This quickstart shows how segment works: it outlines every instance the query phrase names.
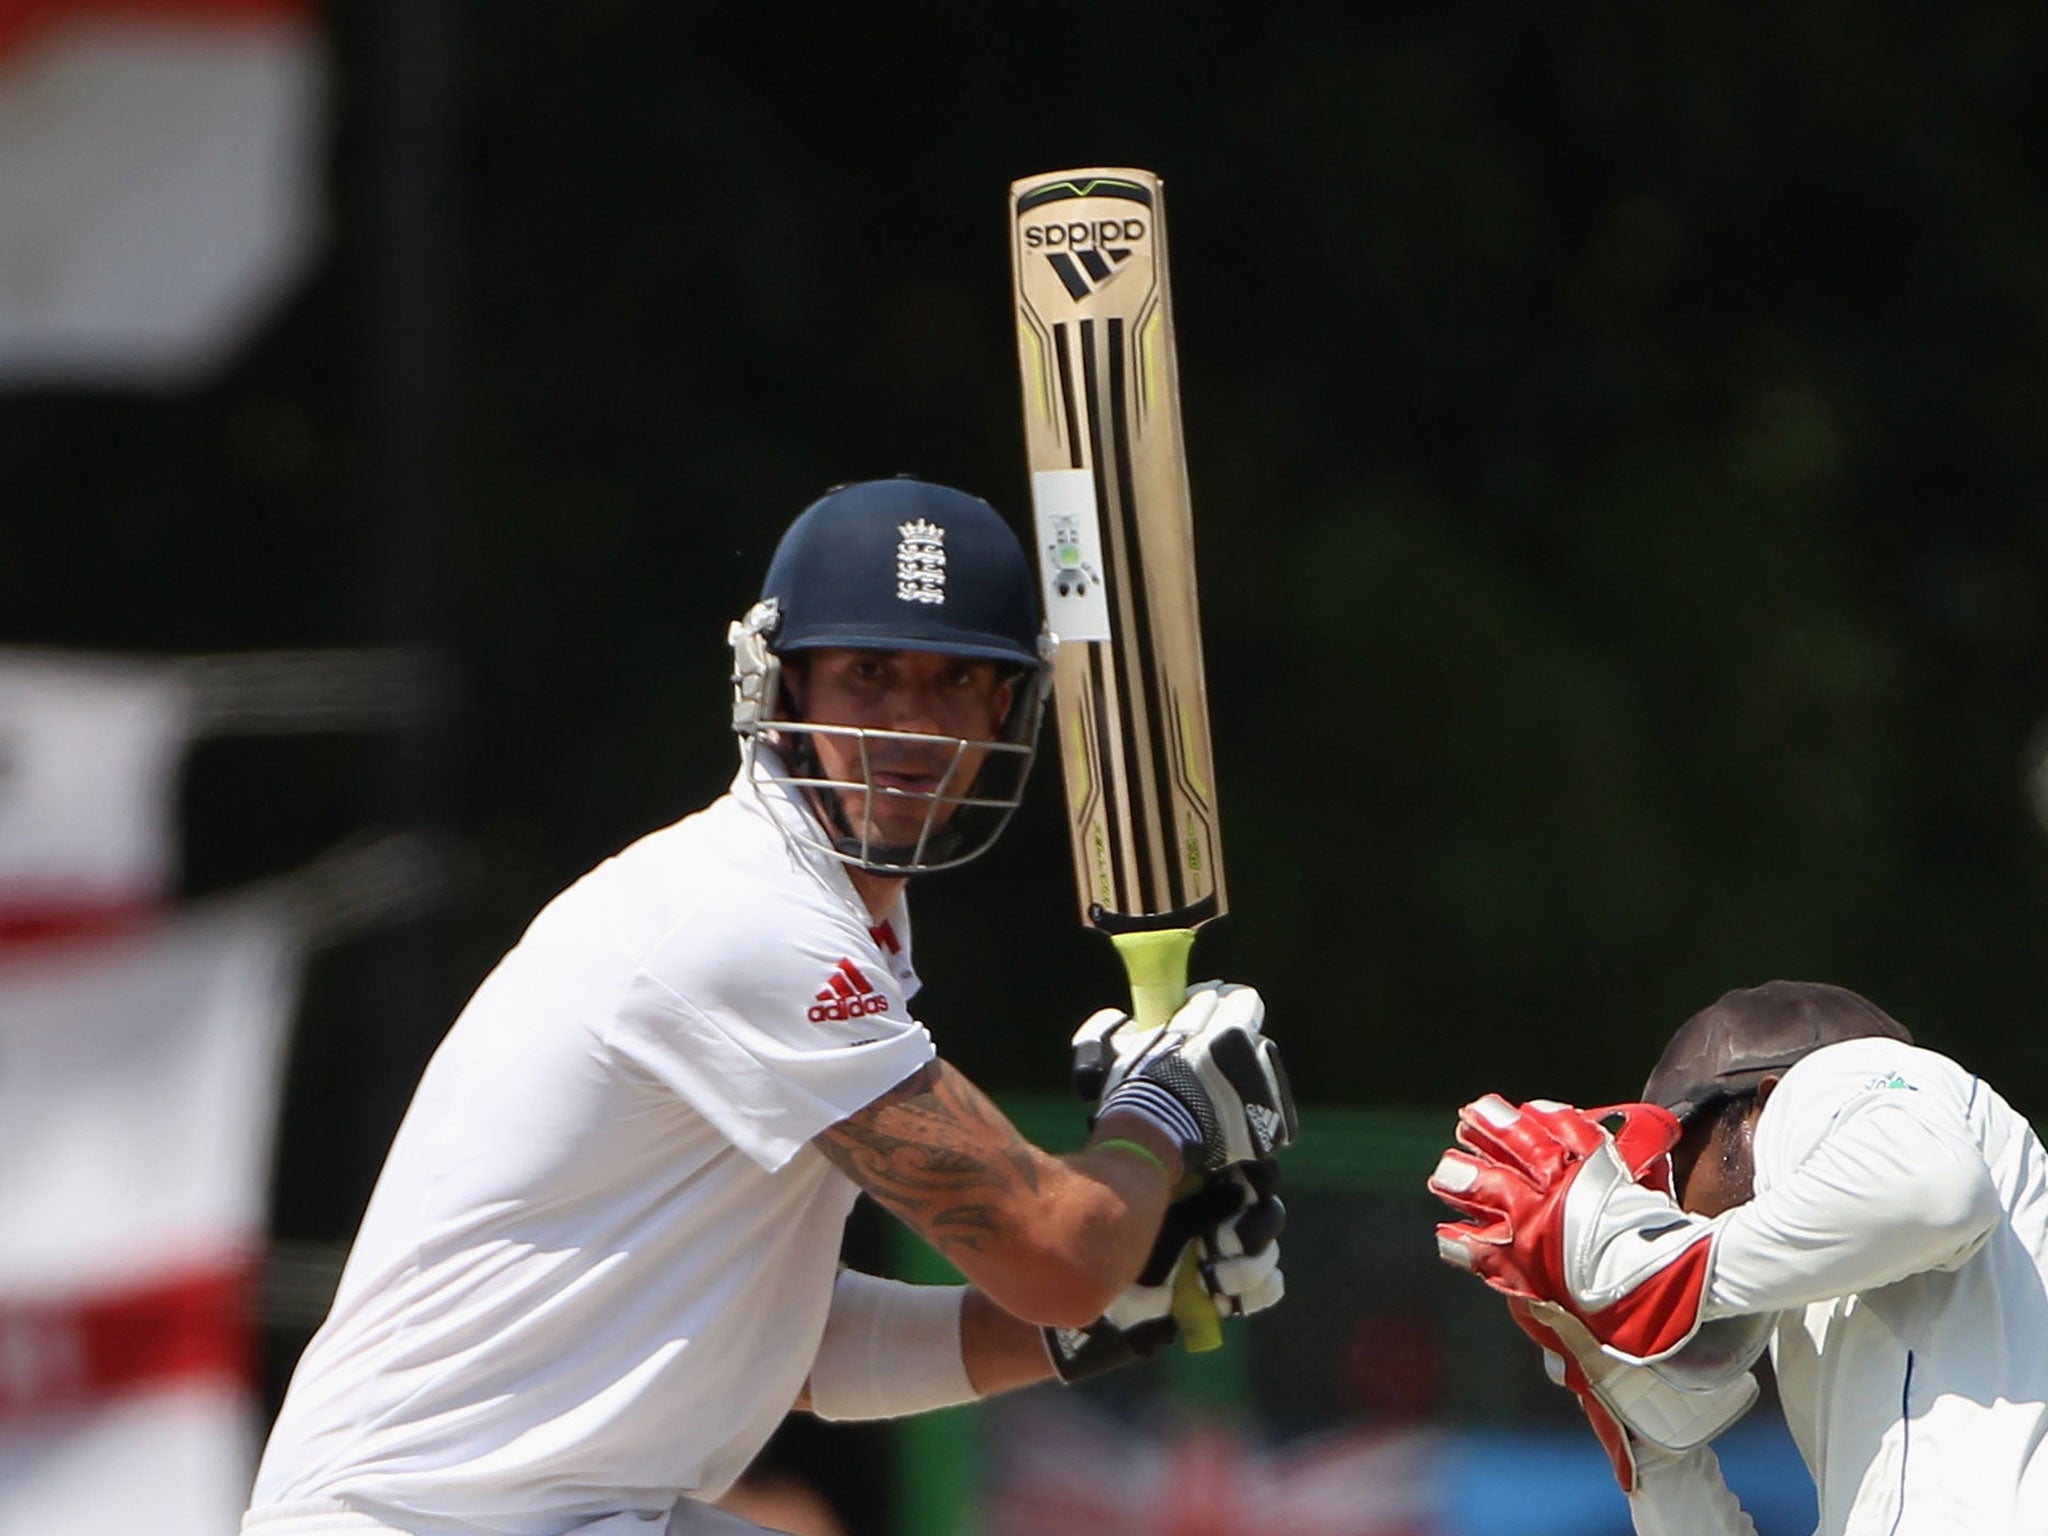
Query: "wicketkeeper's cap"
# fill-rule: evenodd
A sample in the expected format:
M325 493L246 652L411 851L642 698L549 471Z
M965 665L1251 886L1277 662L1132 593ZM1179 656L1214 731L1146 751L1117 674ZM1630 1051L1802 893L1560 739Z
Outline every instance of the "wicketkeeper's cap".
M1668 1109L1682 1121L1711 1103L1753 1090L1765 1076L1778 1074L1817 1048L1854 1038L1881 1037L1913 1043L1908 1029L1859 994L1830 984L1773 980L1758 986L1732 990L1679 1026L1644 1086L1642 1099Z

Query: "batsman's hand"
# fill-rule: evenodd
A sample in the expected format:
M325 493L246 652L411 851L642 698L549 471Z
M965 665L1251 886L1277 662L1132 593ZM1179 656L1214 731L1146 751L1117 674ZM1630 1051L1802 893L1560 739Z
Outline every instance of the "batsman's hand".
M1455 1147L1444 1153L1427 1187L1465 1219L1437 1226L1439 1253L1445 1262L1477 1273L1489 1286L1511 1298L1556 1303L1582 1322L1598 1342L1640 1362L1676 1352L1698 1330L1715 1224L1682 1211L1670 1194L1668 1153L1680 1134L1677 1121L1661 1108L1641 1103L1586 1112L1542 1099L1518 1106L1488 1094L1459 1110ZM1618 1132L1602 1122L1619 1118Z
M1162 1093L1185 1113L1171 1116L1191 1171L1212 1171L1266 1157L1293 1139L1299 1129L1295 1105L1277 1045L1262 1035L1264 1008L1259 993L1249 987L1211 980L1189 988L1182 1005L1160 1031L1140 1031L1128 1014L1112 1009L1094 1014L1074 1036L1077 1090L1086 1098L1100 1098L1098 1117L1122 1108L1166 1122L1157 1111Z
M1043 1329L1048 1353L1061 1380L1071 1384L1154 1354L1179 1336L1173 1314L1173 1276L1191 1249L1204 1287L1222 1317L1244 1316L1270 1307L1285 1295L1278 1238L1285 1225L1285 1208L1277 1193L1279 1168L1271 1158L1206 1175L1194 1191L1171 1204L1144 1269L1096 1323L1085 1329Z

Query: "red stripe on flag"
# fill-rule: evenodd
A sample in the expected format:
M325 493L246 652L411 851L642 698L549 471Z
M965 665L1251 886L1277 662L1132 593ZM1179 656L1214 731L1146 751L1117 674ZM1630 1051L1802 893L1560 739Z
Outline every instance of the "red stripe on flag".
M0 899L0 954L19 946L47 944L70 940L99 940L138 932L158 919L162 908L155 901L66 903L50 900L12 902Z
M83 1299L25 1302L0 1300L0 1422L77 1410L146 1387L208 1379L243 1385L254 1380L254 1341L250 1319L251 1273L247 1265L195 1272Z
M194 26L243 26L311 22L316 14L316 0L0 0L0 61L46 32L77 23Z

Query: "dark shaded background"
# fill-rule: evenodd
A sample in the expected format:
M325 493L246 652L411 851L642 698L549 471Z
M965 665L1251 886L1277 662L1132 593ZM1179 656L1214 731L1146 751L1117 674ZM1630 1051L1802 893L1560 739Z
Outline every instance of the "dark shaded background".
M189 396L35 395L0 404L0 612L14 641L169 652L418 641L445 648L450 709L404 756L383 739L218 743L190 764L191 890L273 874L366 822L427 815L450 833L456 885L442 916L410 936L356 941L315 966L287 1109L277 1219L285 1235L344 1237L430 1039L541 902L600 856L716 793L730 773L724 640L786 519L830 482L906 470L967 486L1027 519L1003 210L1012 177L1085 164L1144 164L1169 179L1182 369L1233 910L1198 946L1197 970L1257 981L1308 1100L1450 1109L1485 1088L1598 1100L1632 1094L1672 1026L1725 988L1786 974L1864 990L2038 1115L2048 1108L2048 848L2027 808L2028 745L2042 718L2048 563L2048 12L2032 4L1498 8L1275 6L1199 23L1186 8L693 7L625 0L529 8L419 3L458 22L445 195L430 115L384 139L390 7L335 6L334 233L320 268L227 375ZM923 1011L956 1061L997 1088L1056 1090L1072 1023L1120 989L1107 946L1077 926L1050 770L1002 848L917 895ZM451 302L387 335L384 175L424 175L427 286ZM412 492L391 489L393 373L420 386L428 423Z

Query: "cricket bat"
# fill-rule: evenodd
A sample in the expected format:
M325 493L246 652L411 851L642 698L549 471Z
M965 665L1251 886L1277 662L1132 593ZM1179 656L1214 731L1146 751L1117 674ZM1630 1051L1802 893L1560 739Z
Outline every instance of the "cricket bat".
M1182 1001L1196 929L1226 911L1180 407L1161 180L1149 170L1094 168L1027 177L1011 185L1011 256L1034 529L1048 624L1059 643L1054 662L1054 711L1082 918L1114 943L1128 973L1137 1025L1161 1028ZM1213 1349L1221 1340L1213 1305L1189 1263L1176 1278L1175 1314L1190 1349Z

